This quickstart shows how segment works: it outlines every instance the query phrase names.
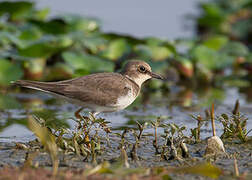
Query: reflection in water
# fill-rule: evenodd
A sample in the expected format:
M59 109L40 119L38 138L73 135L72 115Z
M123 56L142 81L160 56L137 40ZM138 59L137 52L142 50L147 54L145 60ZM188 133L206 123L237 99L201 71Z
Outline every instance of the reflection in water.
M180 87L174 87L169 90L164 90L160 91L143 89L142 93L140 96L130 107L123 111L99 115L112 123L109 125L112 126L114 130L121 130L127 128L132 128L136 127L136 121L141 123L155 121L159 116L164 123L174 123L187 126L187 135L190 135L190 129L197 127L197 122L190 117L190 114L201 114L203 117L205 109L209 107L213 101L217 104L216 114L224 112L226 113L230 113L234 103L233 99L240 99L241 105L241 111L249 112L252 107L252 105L247 103L241 94L240 95L236 89L229 89L225 90L221 89L207 88L203 91L197 91ZM27 115L32 114L45 120L45 124L53 129L57 129L61 127L70 128L74 128L73 114L77 107L65 102L42 93L31 91L25 91L25 93L11 93L4 95L0 95L0 138L4 136L11 137L15 135L20 138L24 137L25 133L17 133L20 131L25 132L23 128L27 128ZM208 121L202 128L202 137L205 137L211 134L211 133ZM240 92L245 93L249 103L251 95L249 89L240 89ZM217 123L217 133L222 127L220 123ZM252 129L252 124L248 120L248 129ZM153 132L152 131L151 125L147 131Z

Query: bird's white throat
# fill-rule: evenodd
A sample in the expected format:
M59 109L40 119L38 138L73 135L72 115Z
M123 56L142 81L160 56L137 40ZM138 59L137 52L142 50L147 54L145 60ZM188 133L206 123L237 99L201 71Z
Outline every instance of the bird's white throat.
M141 75L143 74L141 74L135 77L130 77L127 75L126 74L127 78L128 78L135 82L139 87L141 87L143 83L149 79L151 79L151 76L150 76L146 74Z

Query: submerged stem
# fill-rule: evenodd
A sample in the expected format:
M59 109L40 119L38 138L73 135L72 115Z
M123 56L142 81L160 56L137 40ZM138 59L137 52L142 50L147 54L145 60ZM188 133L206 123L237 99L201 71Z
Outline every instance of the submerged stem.
M216 136L215 124L214 119L214 103L212 104L211 113L211 120L212 126L213 136Z

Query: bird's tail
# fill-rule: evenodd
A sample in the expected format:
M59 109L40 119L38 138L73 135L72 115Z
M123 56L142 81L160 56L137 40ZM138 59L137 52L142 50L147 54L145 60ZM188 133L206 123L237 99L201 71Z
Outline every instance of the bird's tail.
M45 82L32 81L24 80L18 80L14 82L10 82L14 85L16 85L22 87L33 89L41 91L48 92L52 91L52 88L51 83Z

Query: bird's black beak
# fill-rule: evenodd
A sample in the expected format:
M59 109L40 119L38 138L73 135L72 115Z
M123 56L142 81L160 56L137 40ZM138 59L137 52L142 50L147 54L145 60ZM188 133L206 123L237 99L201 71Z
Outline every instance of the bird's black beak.
M164 78L158 74L154 73L155 72L151 72L149 73L151 77L157 79L164 80Z

